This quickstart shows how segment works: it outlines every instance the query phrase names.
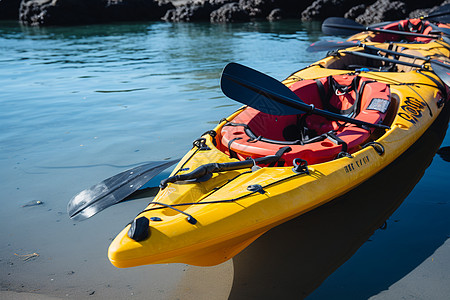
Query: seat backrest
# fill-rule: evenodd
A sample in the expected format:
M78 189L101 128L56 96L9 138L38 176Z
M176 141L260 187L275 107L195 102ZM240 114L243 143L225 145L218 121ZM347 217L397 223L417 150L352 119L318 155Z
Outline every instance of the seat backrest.
M428 21L424 21L420 19L407 19L396 22L393 22L383 27L383 29L401 31L406 32L410 32L424 34L428 34L433 30ZM409 42L416 42L427 43L432 39L424 37L405 36L385 33L379 33L374 36L370 41L377 42L398 41L405 40Z
M354 75L336 75L314 80L306 80L295 83L291 88L305 103L312 104L317 108L344 115L352 114L353 117L357 115L359 107L358 101L361 88L368 79L363 79ZM314 130L319 135L334 130L338 130L340 126L337 121L333 121L317 115L310 115L305 117L306 125L310 130Z

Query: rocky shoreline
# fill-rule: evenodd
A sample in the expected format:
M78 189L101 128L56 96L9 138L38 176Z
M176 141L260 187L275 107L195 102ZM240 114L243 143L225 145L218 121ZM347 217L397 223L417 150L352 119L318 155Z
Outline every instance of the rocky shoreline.
M358 22L368 24L417 16L425 14L435 7L450 2L450 0L430 0L426 2L415 0L402 1L380 0L309 0L303 1L291 0L147 0L0 0L0 20L19 20L21 24L28 26L76 25L126 21L148 21L163 20L169 22L188 22L203 21L219 23L238 22L245 22L253 20L267 20L274 21L287 18L296 18L304 21L323 20L329 17L343 17L354 19Z

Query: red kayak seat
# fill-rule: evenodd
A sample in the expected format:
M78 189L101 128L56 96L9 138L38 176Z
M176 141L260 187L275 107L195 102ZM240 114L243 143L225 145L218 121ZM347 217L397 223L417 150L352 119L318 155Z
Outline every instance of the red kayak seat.
M430 34L433 29L430 25L429 21L418 19L408 19L395 22L391 23L381 28L385 29L424 34ZM378 33L369 40L376 42L404 41L410 42L427 43L433 39L423 37L403 36L399 35L384 33ZM439 24L436 26L443 27L449 27L444 24Z
M293 150L283 154L280 165L292 165L295 158L306 160L309 165L324 162L334 159L340 155L347 155L358 150L360 146L367 142L374 129L359 127L353 124L335 121L316 115L308 114L277 116L264 113L250 107L247 107L238 115L224 126L221 132L221 141L219 148L224 152L232 157L242 160L249 157L256 158L273 155L282 148L288 146ZM384 119L390 103L390 90L388 85L354 75L337 75L314 80L304 80L295 83L289 88L307 104L312 104L317 108L347 116L370 123L381 123Z

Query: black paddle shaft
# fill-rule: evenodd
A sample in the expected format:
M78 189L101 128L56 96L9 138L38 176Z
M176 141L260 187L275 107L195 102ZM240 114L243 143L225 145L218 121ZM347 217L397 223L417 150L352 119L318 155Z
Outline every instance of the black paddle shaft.
M433 72L448 86L450 86L450 63L433 59L429 61ZM420 65L412 63L397 60L384 57L371 54L353 51L343 51L343 53L364 57L372 59L384 61L413 67L425 70L429 69L424 65Z
M428 15L420 18L422 19L426 19L431 20L436 22L447 23L450 21L448 17L449 14L450 16L450 4L446 4L439 7L433 11ZM442 16L447 16L447 18L441 18L439 17L444 17Z
M353 29L356 31L368 31L384 33L391 34L406 36L420 37L431 38L436 39L441 37L437 35L429 35L416 33L400 31L384 29L370 27L345 25L340 25L337 24L332 26L336 28L348 29L352 30ZM325 26L329 26L331 25L327 25Z
M386 57L371 54L355 51L343 51L343 53L349 54L362 57L373 59L375 60L379 60L387 62L409 66L421 69L426 69L424 65L421 65L402 61L388 58Z
M439 39L441 35L428 35L416 33L400 31L384 29L372 27L367 27L360 24L352 20L343 18L335 17L330 17L323 22L322 27L322 31L327 34L341 34L346 35L351 33L349 31L357 32L364 31L368 31L384 33L399 35L404 36L422 37L435 39ZM342 31L336 30L334 29L342 29Z
M309 52L318 51L326 51L338 49L343 49L351 47L355 47L359 46L365 49L372 50L398 56L407 57L407 58L425 60L427 63L430 59L430 57L426 57L413 55L392 50L386 49L381 48L365 44L361 42L349 41L342 42L340 41L317 41L309 46L306 50Z

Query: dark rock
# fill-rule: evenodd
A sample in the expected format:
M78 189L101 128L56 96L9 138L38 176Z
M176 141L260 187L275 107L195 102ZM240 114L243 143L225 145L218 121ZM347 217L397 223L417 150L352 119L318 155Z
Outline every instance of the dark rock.
M239 5L243 10L247 12L250 17L255 18L264 18L268 16L272 10L276 8L274 1L275 0L240 0Z
M55 25L70 25L87 24L120 21L157 20L161 19L171 22L185 22L200 21L225 22L248 21L252 19L267 19L272 21L290 17L301 17L303 21L316 20L322 20L332 16L349 18L361 23L368 24L404 18L413 10L412 16L427 14L429 10L423 8L440 4L441 0L430 0L426 2L419 0L404 1L377 0L309 0L304 1L292 0L192 0L184 4L177 2L177 8L168 0L0 0L0 19L14 19L18 17L22 24L34 26Z
M202 1L191 1L184 5L180 5L175 9L168 11L162 20L176 22L203 21L209 20L212 22L224 22L247 21L251 19L263 19L268 18L272 20L279 19L282 15L285 17L297 17L301 12L311 1L281 0L204 0Z
M365 4L361 4L356 6L355 6L350 9L346 14L345 12L344 18L353 19L353 20L357 18L358 16L363 14L364 13L366 9L366 5Z
M386 21L402 19L407 17L407 6L405 2L399 1L379 0L373 4L369 6L363 14L356 18L356 21L362 24L371 24L378 23Z
M283 10L279 8L272 10L268 17L266 18L270 21L275 21L280 20L284 18L285 18L285 14Z
M210 1L191 1L184 5L178 6L177 8L166 11L168 12L163 16L162 20L172 22L180 22L203 21L210 21L210 14L224 5L236 1L230 0L212 0Z
M107 0L105 7L105 14L107 15L109 20L114 21L154 20L160 20L166 13L169 9L173 9L175 7L169 2L165 1L143 0Z
M234 2L235 3L229 3L212 12L210 15L210 21L213 22L219 23L241 21L249 21L250 19L249 13L244 10L238 3Z
M413 10L414 11L409 12L408 18L415 18L428 15L437 9L439 9L439 7L443 5L450 4L450 0L446 0L439 5L432 7L430 6L432 5L431 3L427 4L427 8L421 8ZM428 8L429 7L430 7L432 8Z
M19 13L19 19L22 24L34 26L51 25L72 25L98 23L120 21L150 20L158 20L165 14L168 9L175 8L170 2L150 0L22 0Z
M21 0L0 0L0 20L17 20L19 15L19 9Z
M343 17L345 13L353 7L361 2L357 0L316 0L308 7L302 12L301 17L303 21L319 20L323 20L329 17Z
M274 6L282 10L286 17L293 17L298 18L305 9L312 4L314 0L299 1L297 0L277 0Z
M417 17L428 15L432 9L433 8L420 8L422 9L417 9L410 12L408 16L410 18L419 18Z

